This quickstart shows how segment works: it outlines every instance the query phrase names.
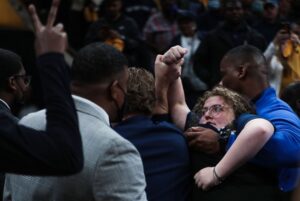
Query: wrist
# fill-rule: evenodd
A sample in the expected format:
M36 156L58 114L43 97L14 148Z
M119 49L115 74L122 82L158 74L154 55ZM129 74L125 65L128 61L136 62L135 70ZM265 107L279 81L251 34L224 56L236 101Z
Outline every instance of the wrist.
M219 175L216 170L216 167L217 166L213 167L213 174L218 183L216 184L219 184L223 182L224 180L224 178Z

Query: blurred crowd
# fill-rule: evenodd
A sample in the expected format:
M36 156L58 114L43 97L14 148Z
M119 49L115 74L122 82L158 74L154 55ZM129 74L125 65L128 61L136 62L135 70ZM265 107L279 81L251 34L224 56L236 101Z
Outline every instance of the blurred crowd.
M181 45L189 50L186 56L182 74L188 105L193 107L197 97L220 81L219 63L221 59L228 50L241 44L251 44L263 51L270 65L270 83L276 89L277 94L290 83L300 78L299 59L299 48L300 18L299 14L300 4L298 0L242 0L227 4L221 0L118 0L63 0L58 13L57 22L62 22L68 35L69 47L68 52L72 57L83 46L93 42L99 41L112 45L124 53L129 61L129 66L134 66L144 68L153 72L153 66L156 54L162 54L170 47L174 45ZM13 50L22 56L26 70L31 74L35 75L34 58L32 26L26 7L29 3L34 3L37 7L42 20L46 18L51 1L23 0L2 0L0 7L1 11L0 18L0 41L1 47ZM34 94L40 93L39 80L33 79ZM43 103L38 96L33 98L33 102L39 106Z

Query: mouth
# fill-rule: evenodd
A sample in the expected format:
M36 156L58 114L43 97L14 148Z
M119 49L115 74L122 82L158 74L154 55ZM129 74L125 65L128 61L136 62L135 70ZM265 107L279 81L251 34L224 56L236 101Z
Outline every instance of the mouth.
M208 121L208 122L205 123L207 124L215 126L217 125L213 122Z

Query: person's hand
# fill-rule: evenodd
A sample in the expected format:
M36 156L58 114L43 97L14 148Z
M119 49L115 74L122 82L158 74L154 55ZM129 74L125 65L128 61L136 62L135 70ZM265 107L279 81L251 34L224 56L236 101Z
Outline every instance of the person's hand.
M201 127L192 127L187 130L186 130L184 134L188 140L189 145L192 149L203 152L209 154L214 154L219 152L220 150L220 145L218 139L218 133L212 130L212 129Z
M170 66L177 65L182 65L184 61L184 56L187 52L187 49L177 45L169 49L163 56L163 62Z
M298 35L294 33L293 34L292 32L290 37L292 42L293 42L294 46L299 45L300 45L300 40Z
M213 167L206 167L197 172L194 176L194 178L196 185L200 188L205 191L208 190L213 187L219 184L220 183L215 176L213 172Z
M284 42L290 38L290 33L289 33L284 29L280 29L282 30L279 30L274 38L273 43L274 41L274 44L279 46L283 44Z
M179 46L175 46L171 48L163 55L157 55L155 63L155 76L160 80L164 79L169 82L176 80L180 75L181 73L181 65L183 64L184 60L183 58L187 51L188 50Z
M43 25L40 20L38 16L34 5L30 5L29 8L30 13L33 21L35 32L36 39L35 42L36 53L37 55L41 55L49 52L53 52L64 53L67 47L67 35L62 24L60 23L59 23L55 26L53 26L55 21L59 3L59 0L53 0L50 11L48 17L46 25Z
M167 83L169 84L170 83L175 80L180 76L181 72L181 71L180 67L175 69L170 69L168 65L163 61L163 55L157 55L155 62L155 78L156 82Z

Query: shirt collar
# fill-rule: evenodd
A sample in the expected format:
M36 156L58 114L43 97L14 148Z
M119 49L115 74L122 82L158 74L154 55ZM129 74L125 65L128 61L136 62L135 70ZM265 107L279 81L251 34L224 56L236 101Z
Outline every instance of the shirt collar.
M103 119L107 125L110 125L109 121L109 117L106 111L98 105L91 101L85 98L79 96L73 95L72 96L73 98L78 100L90 106L98 113L103 117Z
M10 110L11 110L10 106L2 99L0 99L1 102Z

